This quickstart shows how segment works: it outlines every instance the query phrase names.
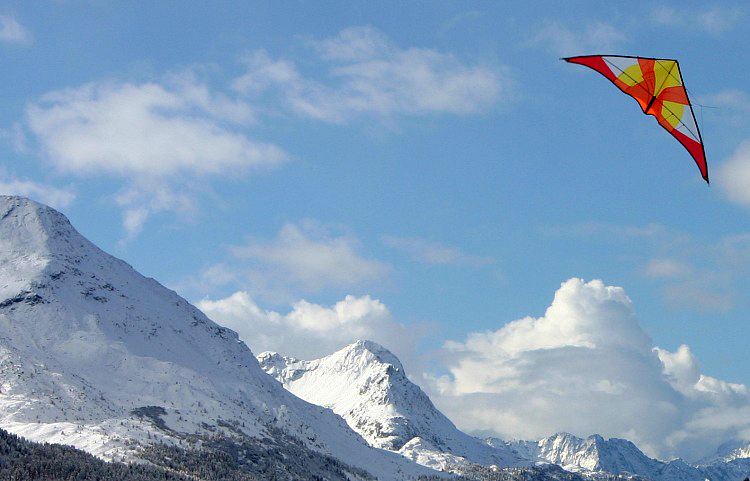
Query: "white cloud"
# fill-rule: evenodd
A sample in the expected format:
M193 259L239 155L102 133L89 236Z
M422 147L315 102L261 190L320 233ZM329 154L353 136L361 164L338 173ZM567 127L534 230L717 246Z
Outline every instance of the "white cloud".
M95 82L75 88L52 92L26 108L27 126L35 136L44 155L59 172L84 177L107 175L125 179L128 185L115 199L124 209L124 224L130 235L136 234L148 217L155 212L168 210L186 213L193 208L191 180L211 176L238 177L252 169L276 166L287 156L278 146L250 140L232 124L252 121L252 112L245 103L233 101L199 83L190 73L171 77L163 83L113 83Z
M594 433L631 439L649 454L665 458L676 455L695 460L711 453L718 446L705 440L718 442L743 436L750 428L750 418L745 415L750 404L750 396L745 386L729 384L701 374L697 361L687 346L682 346L674 353L654 347L635 316L632 303L622 288L607 286L600 281L585 282L579 279L570 279L561 285L544 316L513 321L494 331L470 333L464 342L450 341L444 345L444 358L450 374L431 378L429 382L435 403L462 428L483 433L492 433L504 438L540 438L561 430L584 436ZM729 415L718 416L721 406L727 407Z
M419 262L432 265L446 265L450 264L467 265L485 265L493 262L492 258L469 255L464 253L458 248L443 245L439 243L417 238L405 238L390 236L383 237L384 244L390 247L403 251Z
M28 151L27 141L25 133L20 123L16 122L8 129L0 129L0 140L8 141L15 151L21 153L27 153Z
M0 41L9 43L22 44L28 44L32 42L32 36L30 32L13 17L5 15L0 15Z
M616 51L625 39L624 35L612 25L604 22L596 22L580 28L571 28L557 21L549 21L544 23L532 40L534 43L545 44L559 55L564 56L582 55L605 51Z
M699 99L699 103L710 109L711 115L713 118L729 125L736 127L744 128L750 116L750 95L744 91L736 89L727 89L711 94L704 95Z
M318 50L322 58L327 60L359 62L377 58L392 58L398 54L400 50L381 32L371 27L352 27L344 29L335 37L319 41L313 42L313 46Z
M660 6L653 9L649 17L654 23L671 27L690 28L714 34L724 33L734 27L745 15L745 9L737 6L729 7L713 7L699 11L695 10L679 9L669 6Z
M682 393L689 396L694 393L696 384L700 379L699 366L695 357L688 346L684 344L679 346L678 350L673 353L661 348L654 348L663 366L663 372L672 386Z
M657 285L664 302L673 309L724 312L734 308L737 297L737 283L744 278L750 263L750 233L711 239L697 238L668 228L660 224L649 224L643 227L588 223L569 226L563 226L547 229L546 234L553 235L574 236L590 242L592 238L613 243L613 249L627 248L632 252L642 251L644 254L636 254L636 262L643 265L637 271ZM627 264L632 265L634 257L627 257Z
M750 191L747 187L750 181L750 141L745 140L740 145L730 158L720 165L713 177L714 182L724 193L728 199L738 204L746 206L750 206Z
M60 171L88 176L105 173L129 177L161 178L184 173L199 174L228 174L254 167L273 165L283 158L283 153L275 146L249 141L244 135L230 130L219 121L217 110L224 110L222 104L195 97L194 89L182 87L174 88L155 83L133 84L97 84L46 94L39 103L30 106L27 111L28 124L33 133L38 136L45 154Z
M295 303L287 314L261 309L247 293L239 291L226 298L213 301L206 299L195 304L215 321L238 332L241 338L256 354L268 350L303 359L315 359L327 355L356 340L369 339L387 346L398 355L408 355L412 352L417 332L394 321L387 307L381 302L368 296L358 297L349 295L332 306L324 306L301 300Z
M75 199L75 194L70 188L64 189L42 184L27 180L20 180L5 174L0 169L0 194L5 195L16 195L30 198L48 205L57 209L62 209L67 207L72 204Z
M385 35L372 27L352 27L341 31L336 37L311 43L313 52L326 64L327 74L320 80L303 76L292 61L272 59L264 50L256 52L246 58L247 72L235 80L234 88L247 95L260 95L269 91L278 94L288 109L299 115L328 122L341 123L360 116L420 115L442 113L465 114L486 110L500 98L508 82L500 69L481 65L466 65L452 55L432 49L416 48L402 49L392 43Z
M675 278L684 276L691 271L690 267L684 263L674 259L668 258L659 258L650 260L644 270L646 276L654 278Z
M736 89L727 89L704 97L706 103L712 107L719 107L722 109L731 109L733 108L745 112L750 112L750 96L744 91Z
M380 261L367 257L360 253L361 247L358 239L344 230L311 220L306 220L297 224L287 223L280 230L274 239L268 240L253 239L245 244L229 247L234 258L231 265L224 264L210 268L205 278L224 284L240 285L242 289L251 291L254 296L260 296L275 302L299 298L299 294L315 293L331 289L348 289L381 280L388 275L391 267Z
M702 311L724 312L728 311L734 306L735 294L726 273L719 274L706 271L691 276L682 280L666 285L663 289L663 293L668 303L674 308L683 309L687 308Z
M553 226L545 229L545 234L556 236L565 236L586 237L600 235L616 239L621 239L623 238L636 240L640 239L657 241L665 239L669 239L669 243L686 242L685 236L679 236L674 233L669 231L665 225L654 223L650 223L643 226L626 226L591 222L589 223L582 223L565 226Z

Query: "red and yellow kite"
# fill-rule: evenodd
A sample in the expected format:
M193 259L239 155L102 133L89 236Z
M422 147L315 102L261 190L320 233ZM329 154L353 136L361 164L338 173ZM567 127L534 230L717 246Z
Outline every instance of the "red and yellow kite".
M625 93L633 97L640 105L645 114L654 116L660 125L678 140L689 152L699 167L702 176L708 183L708 169L702 140L692 108L683 82L677 60L619 56L599 56L583 56L564 58L565 61L586 66L602 74Z

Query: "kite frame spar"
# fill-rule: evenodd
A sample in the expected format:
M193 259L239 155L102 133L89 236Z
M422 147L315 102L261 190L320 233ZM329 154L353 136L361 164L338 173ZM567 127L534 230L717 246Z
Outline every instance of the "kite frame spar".
M560 60L585 66L600 73L623 92L636 100L642 109L644 114L654 116L659 124L666 130L690 153L698 167L704 180L709 184L708 169L703 141L695 114L686 89L678 61L673 59L620 55L588 55L584 56L565 57ZM664 85L669 77L678 81L684 93L686 104L684 104L690 111L695 128L695 133L692 128L683 122L684 113L679 116L661 102L660 108L668 112L678 120L678 124L696 137L697 141L678 130L678 126L673 125L671 129L665 126L663 122L669 122L664 116L660 117L651 108L663 91ZM679 78L673 72L671 67L659 86L654 85L654 90L650 91L639 81L629 75L618 66L608 62L606 58L620 58L633 60L638 63L642 60L658 62L674 62ZM644 106L641 100L633 94L627 91L617 82L624 73L651 98ZM697 146L691 142L697 142Z

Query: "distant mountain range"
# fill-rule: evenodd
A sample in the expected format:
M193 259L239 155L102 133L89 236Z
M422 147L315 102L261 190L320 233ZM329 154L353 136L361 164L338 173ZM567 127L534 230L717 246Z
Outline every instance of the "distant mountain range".
M378 344L368 341L358 341L320 360L302 361L266 352L258 356L261 368L277 379L293 394L312 403L329 408L345 419L349 426L363 437L370 445L397 452L422 464L438 469L448 470L452 465L461 464L468 460L475 464L505 466L527 466L531 463L506 446L491 446L479 439L459 431L451 421L437 410L426 394L415 384L409 381L399 360L390 352Z
M647 457L632 442L621 439L605 439L598 435L582 439L566 433L559 433L538 441L520 441L508 442L495 438L482 440L464 434L437 409L422 390L408 379L399 360L381 345L368 341L358 341L324 358L308 361L284 357L276 353L264 352L258 356L261 368L281 382L286 389L305 400L331 409L345 419L348 425L372 445L397 452L424 465L460 473L472 465L527 466L549 463L589 477L606 477L611 474L627 473L656 481L741 480L750 473L750 446L725 446L724 454L701 465L692 466L678 460L667 463Z
M173 479L252 479L402 480L443 476L440 470L458 473L475 480L578 480L585 478L616 479L619 472L632 479L675 480L741 480L750 473L750 446L729 444L703 466L690 466L680 461L666 463L648 458L628 441L593 436L583 440L563 433L540 441L481 440L463 433L434 406L426 394L408 379L399 360L384 347L362 340L319 360L301 361L266 352L256 358L234 331L218 326L177 294L139 274L126 263L102 251L80 235L60 212L24 198L0 196L0 428L34 441L67 444L109 461L147 460ZM11 437L8 452L22 453L12 459L36 459L37 448ZM88 460L65 450L63 458L86 464Z

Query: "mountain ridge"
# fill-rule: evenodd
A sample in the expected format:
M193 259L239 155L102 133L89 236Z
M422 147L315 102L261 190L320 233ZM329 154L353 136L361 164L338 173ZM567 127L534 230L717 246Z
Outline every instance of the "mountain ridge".
M400 360L383 346L363 340L315 361L303 361L265 352L256 358L235 332L216 324L176 293L137 273L129 264L106 253L78 233L62 213L21 197L0 196L0 427L32 440L72 445L105 459L138 459L140 448L162 442L174 446L215 437L237 440L266 439L280 447L289 441L307 453L317 452L353 464L343 476L366 480L363 470L389 481L436 475L431 469L477 474L478 479L499 472L497 466L529 466L543 463L559 465L593 479L609 479L610 473L628 471L658 481L721 481L745 478L750 471L750 452L744 444L730 444L703 465L689 465L679 460L666 463L646 457L631 441L592 436L582 439L562 432L539 441L483 441L461 432L406 375ZM288 389L265 373L270 370ZM565 476L553 469L550 476Z
M372 341L357 341L326 357L310 361L286 358L276 353L265 352L258 355L260 366L294 394L308 401L331 409L345 419L350 426L374 446L400 453L423 464L444 469L450 466L465 463L467 459L479 464L503 466L526 466L531 464L510 449L493 447L458 430L453 423L438 410L426 394L415 384L409 380L399 359L385 348Z
M609 479L614 475L632 476L657 481L720 481L744 478L750 471L750 461L741 448L735 447L720 460L703 466L689 465L681 460L665 462L649 458L630 440L614 438L607 439L597 434L582 438L566 433L557 433L537 441L505 441L495 438L479 440L461 432L437 410L424 392L407 378L399 360L385 348L371 341L357 341L328 356L315 360L305 361L266 351L258 355L261 368L281 382L283 386L302 398L328 408L339 414L371 444L391 450L425 465L461 474L471 470L473 465L530 466L547 463L595 479ZM477 442L493 448L491 453L477 449ZM411 430L397 430L400 425L412 426ZM421 406L418 410L403 409L411 405ZM424 413L433 411L428 419L421 417ZM456 444L455 439L465 440L463 444ZM393 437L399 437L399 443L393 443Z
M69 444L106 459L138 456L133 444L158 442L177 443L183 434L200 435L217 434L267 437L271 426L300 439L308 449L352 460L379 477L399 479L432 472L393 454L371 448L335 414L292 396L261 370L254 355L232 330L219 326L176 293L137 273L130 265L105 253L78 233L64 215L48 207L20 197L0 196L0 427L32 440Z

